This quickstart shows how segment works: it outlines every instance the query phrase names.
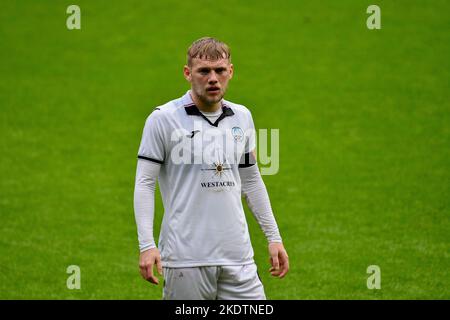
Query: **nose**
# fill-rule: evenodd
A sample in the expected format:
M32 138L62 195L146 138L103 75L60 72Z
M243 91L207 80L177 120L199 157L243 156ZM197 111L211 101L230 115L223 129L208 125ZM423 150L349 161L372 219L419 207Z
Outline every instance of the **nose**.
M218 81L216 74L214 71L212 71L210 76L208 80L208 83L211 84L216 84Z

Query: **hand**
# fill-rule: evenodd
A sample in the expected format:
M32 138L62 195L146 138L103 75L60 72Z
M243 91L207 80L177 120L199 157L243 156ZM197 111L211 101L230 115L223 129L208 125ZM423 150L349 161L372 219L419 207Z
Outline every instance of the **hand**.
M289 262L287 253L282 243L277 243L273 242L269 244L269 251L270 257L269 259L272 267L269 270L272 276L275 276L281 278L285 276L289 269Z
M157 277L153 273L153 267L156 263L156 267L159 274L162 275L162 267L160 253L157 248L153 248L140 253L140 259L139 264L140 272L143 278L152 283L158 286L159 282Z

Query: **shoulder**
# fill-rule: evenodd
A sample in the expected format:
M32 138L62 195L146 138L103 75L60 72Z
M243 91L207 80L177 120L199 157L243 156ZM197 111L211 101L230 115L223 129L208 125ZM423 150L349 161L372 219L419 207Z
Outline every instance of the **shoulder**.
M251 111L245 106L241 104L235 103L227 100L223 100L225 105L231 108L235 114L237 114L241 116L250 117L251 119Z
M183 106L181 99L176 99L168 102L164 104L154 107L150 114L148 115L147 120L148 121L153 121L162 122L169 121Z

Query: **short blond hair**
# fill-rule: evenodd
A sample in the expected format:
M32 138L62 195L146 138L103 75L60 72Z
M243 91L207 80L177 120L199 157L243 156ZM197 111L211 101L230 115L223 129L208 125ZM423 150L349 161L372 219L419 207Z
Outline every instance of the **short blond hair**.
M187 62L188 66L192 66L192 60L195 58L211 60L213 61L221 59L228 59L231 63L231 53L228 45L214 38L210 37L203 37L193 42L189 48L187 54Z

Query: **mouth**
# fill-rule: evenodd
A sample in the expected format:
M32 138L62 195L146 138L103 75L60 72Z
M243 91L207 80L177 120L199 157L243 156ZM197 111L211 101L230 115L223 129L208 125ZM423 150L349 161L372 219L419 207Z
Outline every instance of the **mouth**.
M213 94L218 93L220 92L220 88L218 87L210 87L205 90L209 93L215 93Z

